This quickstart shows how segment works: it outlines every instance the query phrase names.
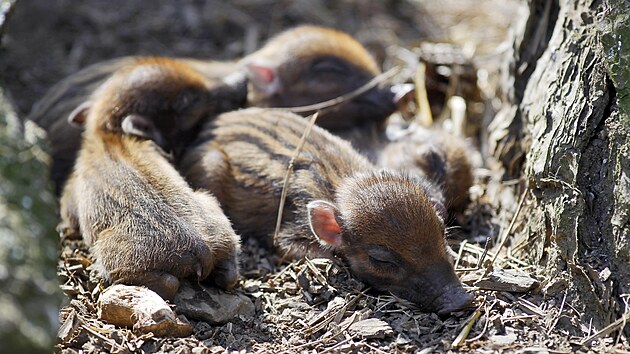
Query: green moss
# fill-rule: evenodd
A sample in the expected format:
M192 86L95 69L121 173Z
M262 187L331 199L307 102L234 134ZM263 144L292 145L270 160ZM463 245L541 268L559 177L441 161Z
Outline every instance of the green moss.
M630 25L630 2L623 0L609 0L605 2L605 10L599 20L602 31L602 44L607 68L611 79L616 89L618 102L625 126L630 128L630 64Z
M0 314L0 341L2 348L8 352L50 352L55 341L57 324L58 308L60 303L59 286L56 275L58 237L55 232L56 217L55 200L48 182L48 156L43 145L42 132L30 123L23 127L0 90L0 157L0 209L0 259Z

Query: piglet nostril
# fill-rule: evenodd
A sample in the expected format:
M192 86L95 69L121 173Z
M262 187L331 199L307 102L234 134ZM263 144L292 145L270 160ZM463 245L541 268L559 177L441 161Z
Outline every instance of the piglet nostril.
M437 311L438 315L442 316L446 316L452 312L465 309L471 307L474 300L474 296L470 294L465 292L463 289L459 289L459 291L446 298L443 303L441 308Z

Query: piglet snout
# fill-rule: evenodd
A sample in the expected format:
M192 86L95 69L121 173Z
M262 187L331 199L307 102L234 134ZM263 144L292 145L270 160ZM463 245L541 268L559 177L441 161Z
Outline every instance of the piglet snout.
M441 316L446 316L452 312L465 309L471 307L474 299L474 296L468 293L459 285L453 285L446 288L443 295L440 300L440 304L437 313Z

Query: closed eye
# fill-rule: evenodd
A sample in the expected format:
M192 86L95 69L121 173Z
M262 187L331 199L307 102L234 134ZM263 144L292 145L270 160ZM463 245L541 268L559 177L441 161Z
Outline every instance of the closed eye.
M385 268L389 268L398 267L397 257L388 249L386 247L373 245L367 250L367 254L370 261L375 267Z
M350 71L348 67L342 63L339 59L333 58L324 58L314 62L311 67L314 72L318 74L329 74L346 75Z
M371 263L375 266L381 268L392 268L397 267L397 264L392 261L381 259L376 258L372 256L368 256Z

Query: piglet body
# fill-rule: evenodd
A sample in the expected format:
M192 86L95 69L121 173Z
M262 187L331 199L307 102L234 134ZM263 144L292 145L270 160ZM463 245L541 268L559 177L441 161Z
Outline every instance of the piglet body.
M340 257L347 263L354 275L374 286L412 301L426 310L446 313L468 306L472 297L463 290L454 272L444 237L444 224L438 213L441 203L441 191L425 179L387 170L379 170L354 150L348 143L320 128L314 126L294 166L289 182L281 229L276 245L284 255L294 258L309 256ZM261 109L248 109L224 114L204 128L196 145L184 156L181 170L193 186L207 189L215 195L239 232L271 241L287 165L307 125L305 120L293 114Z
M237 254L239 250L239 239L214 197L204 192L194 192L170 163L164 147L171 147L180 139L179 132L190 128L202 117L209 103L207 93L209 83L193 71L180 68L177 63L162 59L143 59L119 70L92 95L90 107L74 115L75 123L86 124L81 149L73 172L64 189L61 201L62 230L69 233L80 233L90 247L100 271L104 277L114 283L145 285L167 299L173 298L179 286L179 278L190 277L201 280L212 278L216 284L225 287L233 287L238 276Z

